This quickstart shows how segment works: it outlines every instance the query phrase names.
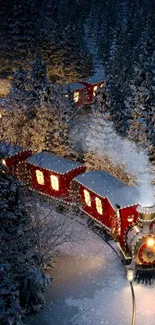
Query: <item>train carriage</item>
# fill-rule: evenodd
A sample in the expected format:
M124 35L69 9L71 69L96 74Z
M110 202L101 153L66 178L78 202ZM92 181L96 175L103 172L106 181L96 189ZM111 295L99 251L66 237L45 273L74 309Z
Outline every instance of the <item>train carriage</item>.
M102 177L104 176L104 172L90 171L76 177L73 181L74 185L71 185L77 188L77 195L79 195L81 199L82 205L82 210L86 213L91 217L96 220L101 224L104 224L106 228L111 229L111 219L115 212L115 210L110 203L108 198L103 192L103 182ZM111 218L108 218L110 214Z
M79 106L83 105L88 104L87 95L87 89L83 84L79 82L74 82L76 83L72 83L64 85L63 84L63 89L67 97L68 95L69 97L69 92L73 97L73 99L77 106Z
M65 85L63 85L63 89L66 94L67 97L69 92L73 95L73 99L77 106L87 105L91 103L96 95L97 90L103 87L104 85L103 77L102 79L90 77L82 80L78 82L72 83Z
M25 160L26 159L33 154L31 150L25 150L20 146L13 144L5 142L0 142L0 148L1 160L2 164L8 167L8 173L11 174L15 175L17 178L17 175L18 163Z
M108 173L103 171L89 171L81 175L77 176L73 182L77 184L77 191L81 198L82 206L82 210L98 222L105 226L105 228L109 230L109 232L116 236L120 243L123 248L125 247L124 239L124 235L127 229L132 223L136 222L138 215L136 208L139 202L139 193L138 189L127 185Z
M30 157L23 163L18 165L18 177L23 179L25 183L29 185L33 189L41 192L46 195L52 196L58 198L62 198L66 201L70 201L70 194L69 190L72 179L81 173L85 173L86 167L77 162L72 161L55 155L49 152L41 152L36 154L35 154Z
M87 104L93 103L92 102L93 100L96 95L97 91L103 87L104 85L103 75L102 77L96 77L94 74L94 76L86 78L80 81L80 83L81 83L86 87L87 93Z

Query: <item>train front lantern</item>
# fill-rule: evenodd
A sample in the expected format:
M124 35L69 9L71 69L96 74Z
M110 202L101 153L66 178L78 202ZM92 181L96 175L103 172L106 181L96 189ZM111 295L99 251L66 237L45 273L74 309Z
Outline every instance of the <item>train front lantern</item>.
M126 238L126 243L132 257L132 263L135 274L137 270L146 271L148 274L148 271L153 271L154 273L155 267L155 205L150 207L143 207L140 205L138 205L137 210L138 214L138 218L136 224L132 224L128 229L125 236Z

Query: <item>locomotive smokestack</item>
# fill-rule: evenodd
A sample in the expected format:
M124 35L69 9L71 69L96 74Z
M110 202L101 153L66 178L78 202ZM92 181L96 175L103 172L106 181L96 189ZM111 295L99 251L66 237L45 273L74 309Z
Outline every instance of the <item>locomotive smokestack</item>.
M155 218L155 204L154 206L144 207L140 205L138 205L137 210L137 211L139 215L139 220L145 222L150 222L154 220Z

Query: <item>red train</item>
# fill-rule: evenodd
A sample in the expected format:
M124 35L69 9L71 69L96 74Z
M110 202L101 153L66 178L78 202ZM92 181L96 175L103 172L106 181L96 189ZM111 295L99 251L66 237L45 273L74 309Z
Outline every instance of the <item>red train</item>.
M95 79L90 77L90 78L77 82L66 85L63 86L64 91L66 92L66 96L68 96L68 90L73 95L73 99L77 106L87 105L91 103L92 103L93 100L96 94L96 91L104 86L104 82L103 79L98 79L100 78Z
M99 78L89 77L89 78L81 80L81 81L63 85L61 85L65 94L66 97L68 97L70 93L74 101L78 107L90 104L93 100L96 94L96 91L104 86L104 82L103 78ZM3 112L5 107L1 106L0 107L0 119L2 118Z
M98 227L101 234L107 233L117 242L124 259L127 266L127 277L130 282L139 271L143 274L147 274L153 278L155 273L155 206L144 207L139 204L140 200L139 189L127 185L108 173L103 171L87 171L85 166L67 159L54 155L49 152L42 152L34 154L30 151L24 151L20 148L12 145L8 145L5 150L0 150L3 152L2 163L8 166L9 172L14 174L18 179L23 181L29 188L47 195L64 201L68 203L80 205L81 210L89 216L89 223L95 223ZM3 143L0 148L4 147Z

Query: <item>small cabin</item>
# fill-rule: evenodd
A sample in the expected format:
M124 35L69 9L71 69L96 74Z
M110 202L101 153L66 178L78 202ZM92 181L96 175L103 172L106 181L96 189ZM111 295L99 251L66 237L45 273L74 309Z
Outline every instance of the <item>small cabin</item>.
M52 196L58 198L62 198L67 201L71 201L70 194L70 185L73 178L80 174L85 172L86 167L77 162L71 161L71 160L60 157L49 152L42 152L34 154L30 157L23 163L19 164L18 171L18 175L19 179L23 180L27 185L34 190L39 191L46 195Z
M87 104L87 91L86 87L82 83L76 82L75 83L71 83L66 85L63 85L63 89L65 92L67 97L69 96L68 93L74 94L73 95L73 99L75 103L79 106L86 104Z
M29 157L32 153L32 151L30 150L25 150L21 147L17 145L5 142L0 142L0 155L1 163L7 167L8 167L8 173L17 176L18 163L21 161L22 161Z
M79 82L81 83L86 87L87 95L87 104L91 103L96 95L96 92L104 86L104 81L103 77L98 77L95 75L90 77L89 77L82 80Z
M87 214L98 222L102 224L109 230L114 232L114 230L118 232L119 237L123 238L124 234L126 230L129 225L137 220L137 216L136 208L139 201L139 193L138 189L130 186L120 181L109 173L102 171L89 171L76 177L72 184L72 188L76 189L77 195L79 195L81 199L82 205L82 210Z

